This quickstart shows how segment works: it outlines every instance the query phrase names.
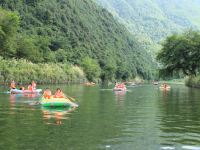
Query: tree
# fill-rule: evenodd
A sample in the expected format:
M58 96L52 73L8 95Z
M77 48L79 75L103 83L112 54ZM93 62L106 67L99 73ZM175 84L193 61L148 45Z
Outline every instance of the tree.
M58 49L55 53L56 60L59 62L64 62L62 63L67 62L67 55L66 51L62 49Z
M124 63L125 62L121 61L120 62L118 65L116 72L116 79L121 79L125 80L129 78L131 75L131 71L129 65Z
M0 51L0 55L4 57L5 58L14 56L15 52L15 38L17 31L17 29L19 25L19 16L12 12L7 11L2 9L0 9L0 46L1 44Z
M162 64L163 66L161 70L160 68L160 74L163 76L173 76L174 73L181 72L185 75L196 75L198 72L199 67L200 69L200 32L198 31L189 30L184 33L179 35L175 34L174 34L166 39L162 45L163 46L162 50L158 53L157 58Z
M108 59L110 58L106 57L104 58L100 61L100 65L102 69L101 76L101 80L104 81L110 81L108 80L112 81L115 77L116 72L117 68L115 60L112 58Z
M84 71L88 80L90 81L94 81L95 79L99 78L100 74L100 69L99 64L96 62L97 61L88 57L86 57L82 60L82 64L81 64Z
M34 43L34 39L26 37L19 37L17 41L16 40L17 44L16 49L16 53L15 57L18 58L24 58L28 60L31 60L33 62L40 62L44 59L41 56L40 51L39 53L38 48Z

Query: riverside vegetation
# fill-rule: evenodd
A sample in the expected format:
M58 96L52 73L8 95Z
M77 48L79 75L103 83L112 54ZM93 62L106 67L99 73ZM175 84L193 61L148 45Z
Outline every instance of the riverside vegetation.
M53 63L41 63L35 64L31 62L24 59L15 60L17 59L6 60L1 57L0 58L0 79L1 83L6 83L10 82L11 79L15 79L18 83L28 83L32 80L34 80L38 83L62 83L81 82L85 80L86 79L82 69L81 68L77 66L73 66L69 64Z
M9 0L2 0L0 3L1 8L0 9L0 56L4 59L12 64L13 58L20 64L23 58L39 68L42 64L48 66L54 67L55 71L57 66L63 66L60 64L68 64L68 68L75 66L79 66L84 72L88 80L93 81L98 79L105 80L127 80L139 76L145 79L150 79L154 76L156 65L151 56L124 27L124 26L117 22L111 14L105 9L99 6L93 0L71 0L67 1L63 0L21 0L17 1ZM45 72L46 76L49 76L48 81L55 76L51 73ZM7 75L16 79L17 74L10 75L8 70ZM40 76L36 76L32 79L45 80ZM19 70L23 70L21 65L16 65ZM22 71L22 75L27 76ZM56 62L55 66L52 65ZM59 77L54 80L60 79Z
M189 30L181 34L174 34L166 39L162 46L163 46L162 50L158 53L157 58L162 64L163 65L161 69L160 70L160 75L165 78L168 77L183 77L187 76L188 78L186 81L186 85L192 87L200 87L200 49L199 51L200 45L200 31Z

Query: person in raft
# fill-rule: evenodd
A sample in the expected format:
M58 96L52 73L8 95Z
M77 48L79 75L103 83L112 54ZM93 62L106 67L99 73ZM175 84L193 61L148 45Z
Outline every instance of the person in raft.
M169 88L171 87L167 84L165 83L164 83L161 85L161 88L166 88L164 89Z
M16 89L16 86L14 80L12 80L10 84L10 89Z
M54 95L54 98L65 98L66 97L60 88L57 88L57 89Z
M51 90L48 88L46 88L43 94L43 97L46 99L50 99L52 94L51 95Z
M35 90L36 90L36 85L35 81L32 81L31 86L32 84L32 89Z
M28 90L32 91L33 89L32 84L29 84L28 86Z
M165 89L166 88L169 86L166 84L163 85Z

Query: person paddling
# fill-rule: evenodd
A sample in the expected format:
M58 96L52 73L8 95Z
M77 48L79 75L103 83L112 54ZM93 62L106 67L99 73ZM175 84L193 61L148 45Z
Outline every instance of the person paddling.
M16 89L16 86L14 80L12 80L10 84L10 89Z
M65 94L64 94L60 88L57 88L57 89L54 95L54 98L66 98Z

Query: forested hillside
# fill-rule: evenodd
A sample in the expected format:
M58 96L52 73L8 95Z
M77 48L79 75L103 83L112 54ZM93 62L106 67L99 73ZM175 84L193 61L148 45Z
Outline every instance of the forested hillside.
M91 0L17 0L19 1L11 0L1 0L0 5L2 8L0 14L2 14L0 18L1 36L9 36L6 42L6 38L1 38L1 43L0 54L5 58L24 58L36 63L45 62L59 62L63 63L68 62L72 64L82 66L82 60L85 58L91 59L97 62L101 69L101 73L100 74L102 79L111 79L116 78L121 79L125 79L139 75L145 78L151 78L153 72L152 70L153 64L151 56L147 53L127 30L124 26L117 22L107 10L101 7L96 5L96 3ZM15 17L15 23L10 20L5 21L10 15L12 19L13 15L3 10L3 9L15 12L20 18ZM11 34L9 34L6 26L9 21L14 29ZM84 61L89 63L94 61Z
M143 0L95 0L100 4L106 8L121 22L126 26L128 30L132 32L133 35L137 37L141 44L149 49L154 50L158 50L160 47L160 42L169 35L175 32L181 32L186 29L191 28L200 29L200 0Z

